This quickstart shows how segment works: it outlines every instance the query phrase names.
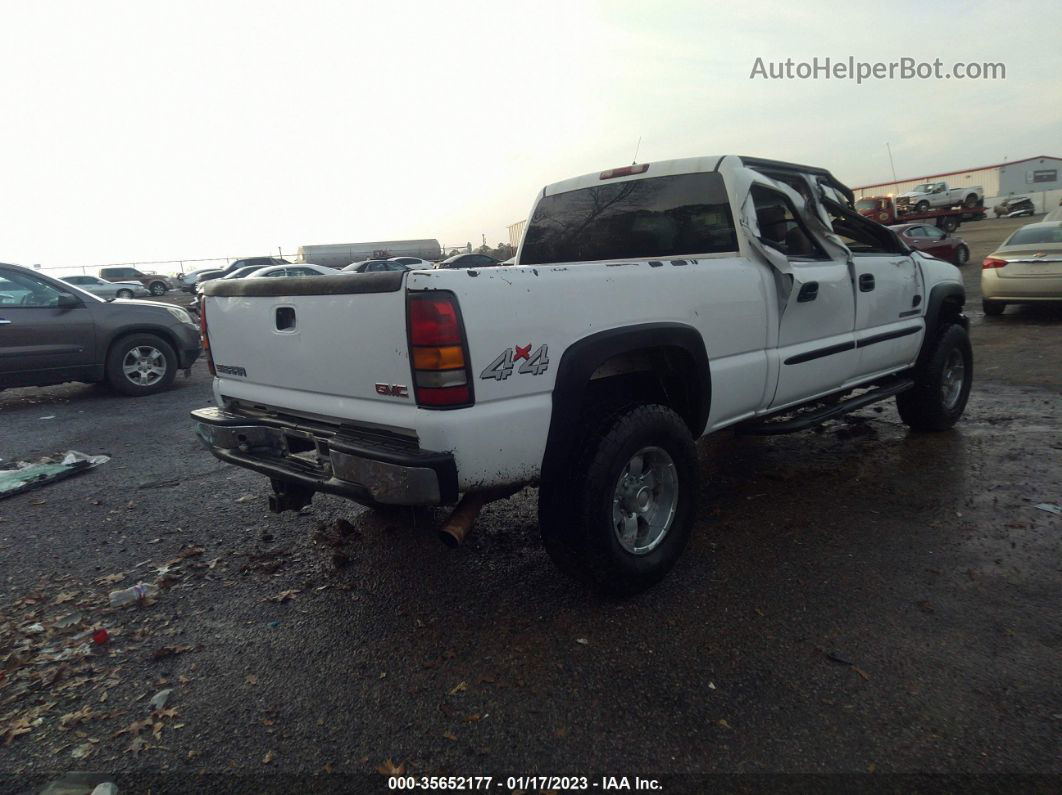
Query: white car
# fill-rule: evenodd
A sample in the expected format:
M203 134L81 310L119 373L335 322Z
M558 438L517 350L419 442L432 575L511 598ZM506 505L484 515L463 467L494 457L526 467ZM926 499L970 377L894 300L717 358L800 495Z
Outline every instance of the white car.
M298 264L274 265L258 269L248 274L242 278L284 278L329 275L336 275L341 272L335 269L308 263Z
M458 544L483 503L538 484L538 519L546 550L561 569L608 591L630 593L649 587L671 569L690 537L702 482L695 439L731 426L751 435L795 432L893 396L902 420L916 432L951 428L963 414L973 379L962 276L954 265L913 252L894 232L857 214L852 192L824 169L734 155L635 164L572 178L539 191L514 266L371 273L359 278L308 280L299 289L262 279L211 282L205 287L203 329L213 370L216 407L192 411L198 437L216 457L270 478L272 510L300 510L320 491L369 505L460 505L440 532Z
M94 276L82 275L61 277L62 281L103 298L113 298L126 299L141 296L150 296L151 292L139 281L109 282Z
M390 258L389 261L403 265L410 270L429 270L435 268L435 263L421 258L404 256Z

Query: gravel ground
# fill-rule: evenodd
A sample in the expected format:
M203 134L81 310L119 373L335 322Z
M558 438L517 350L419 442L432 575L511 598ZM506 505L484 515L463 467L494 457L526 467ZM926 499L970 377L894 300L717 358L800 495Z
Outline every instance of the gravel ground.
M494 775L493 790L508 792L506 776L585 775L592 790L607 776L662 778L667 792L699 791L708 774L875 774L890 787L934 780L889 778L889 774L1042 775L1033 785L1045 790L1059 783L1062 700L1058 685L1062 630L1062 518L1034 506L1062 502L1062 350L1058 309L1011 308L999 319L980 314L977 262L1018 223L986 221L961 229L975 256L966 269L978 376L966 417L953 433L909 435L888 402L811 432L776 438L713 437L702 443L702 509L689 550L663 584L632 600L605 600L558 574L539 545L533 490L488 507L464 548L448 551L432 535L442 511L367 511L327 495L299 514L269 515L264 478L215 462L195 441L186 412L210 403L209 380L201 363L167 393L136 401L82 384L0 393L0 457L30 459L70 448L114 457L94 471L0 503L0 791L31 791L65 770L101 771L124 791L385 791L388 763L413 775ZM105 594L142 579L166 585L154 605L111 610ZM50 662L71 635L107 627L110 641L65 661ZM733 788L829 786L834 779L746 778L712 780ZM1013 778L964 779L972 787L1013 789ZM164 708L151 709L148 700L161 689L173 689ZM84 620L65 629L55 622L75 612ZM37 621L45 632L24 634Z

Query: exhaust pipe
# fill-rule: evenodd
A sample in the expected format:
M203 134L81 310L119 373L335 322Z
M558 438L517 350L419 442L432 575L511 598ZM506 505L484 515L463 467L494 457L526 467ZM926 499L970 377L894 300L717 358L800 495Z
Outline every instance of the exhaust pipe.
M462 544L473 526L481 510L487 503L506 498L511 496L520 490L522 486L503 487L470 493L465 495L446 521L437 532L440 540L450 548L456 548Z

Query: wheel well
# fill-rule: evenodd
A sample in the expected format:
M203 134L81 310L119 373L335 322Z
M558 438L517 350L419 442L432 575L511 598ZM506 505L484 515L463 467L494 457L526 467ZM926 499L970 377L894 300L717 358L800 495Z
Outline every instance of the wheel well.
M662 346L619 353L602 362L594 371L582 394L580 413L601 401L627 400L661 404L671 408L682 417L696 438L703 430L702 416L705 409L700 403L708 397L700 395L695 375L696 364L693 357L686 349L675 346Z
M138 328L120 332L109 342L104 360L104 369L106 373L106 365L116 345L128 337L140 334L148 334L156 336L160 338L170 346L178 360L177 365L180 366L180 361L181 355L179 346L175 337L165 330L153 328Z

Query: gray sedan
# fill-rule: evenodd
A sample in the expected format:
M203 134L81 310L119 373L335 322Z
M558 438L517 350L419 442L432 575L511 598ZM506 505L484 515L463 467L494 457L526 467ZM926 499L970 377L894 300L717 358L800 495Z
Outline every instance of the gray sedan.
M126 299L141 296L147 296L151 293L141 282L135 281L109 282L94 276L82 275L62 277L62 281L103 298L119 298Z

